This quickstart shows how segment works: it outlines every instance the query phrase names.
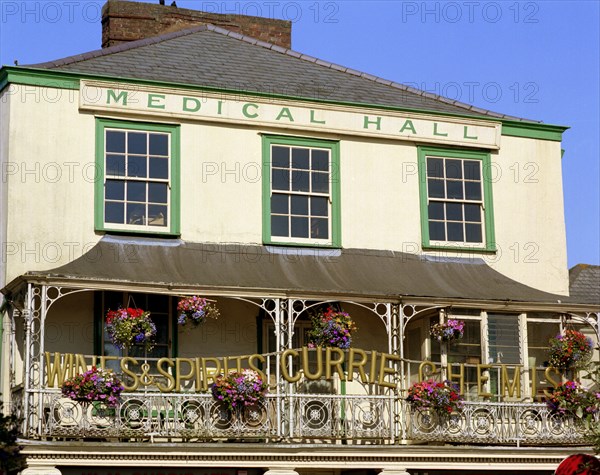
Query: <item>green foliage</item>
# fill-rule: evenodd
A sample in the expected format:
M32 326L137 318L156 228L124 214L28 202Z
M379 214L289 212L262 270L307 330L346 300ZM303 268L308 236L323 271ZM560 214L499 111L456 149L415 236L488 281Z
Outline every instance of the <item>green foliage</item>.
M14 415L5 416L2 412L2 405L0 402L0 473L15 473L25 467L25 458L20 452L21 448L17 443L17 439L19 434L18 427L18 418Z

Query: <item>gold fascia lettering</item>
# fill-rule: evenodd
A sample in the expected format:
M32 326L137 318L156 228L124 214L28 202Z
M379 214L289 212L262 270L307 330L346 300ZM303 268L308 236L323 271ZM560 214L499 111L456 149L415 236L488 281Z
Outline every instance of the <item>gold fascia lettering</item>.
M127 385L124 381L123 384L125 391L135 391L139 386L140 382L138 377L136 373L129 369L129 363L131 362L134 366L139 366L139 362L135 358L131 357L123 357L120 362L120 367L122 372L127 375L132 379L132 385Z
M419 381L424 381L427 377L432 375L436 373L436 367L434 363L430 361L423 361L419 366L418 373ZM426 371L425 368L429 368Z
M260 106L254 103L247 103L243 105L242 109L242 113L245 117L250 118L255 118L259 115L257 111L259 107ZM255 112L253 113L249 113L248 110L250 107L254 108Z
M51 355L49 352L45 352L47 383L47 387L52 388L56 380L57 386L61 386L65 380L68 373L72 372L72 364L73 354L63 354L56 352L54 354L54 362L51 364Z
M381 128L381 121L382 117L378 116L375 120L371 120L368 116L364 116L363 128L365 129L369 129L369 125L373 124L376 125L376 129L378 132Z
M266 375L261 369L260 365L262 365L266 362L266 358L262 355L258 354L253 354L248 357L248 364L250 368L258 373L262 381L269 381ZM260 362L259 365L255 364L253 360L257 360Z
M201 101L195 98L189 97L183 97L183 105L182 107L184 112L196 112L200 110L201 108ZM191 106L188 104L192 103L193 105Z
M341 363L343 363L345 358L344 352L340 348L334 347L329 347L326 349L325 368L325 379L329 380L332 379L332 366L338 374L341 381L345 381L346 377ZM336 358L332 358L332 353L336 353L338 357Z
M195 369L193 360L189 358L179 358L179 357L175 359L175 371L176 375L175 382L175 388L181 388L181 382L186 380L190 380L194 378L194 369ZM183 374L182 369L183 364L189 364L189 370L187 374Z
M162 392L172 392L175 388L175 379L171 373L168 370L164 369L164 365L166 365L173 369L175 363L171 358L163 357L158 360L157 365L157 369L158 373L165 377L168 382L167 387L159 382L156 383L157 388Z
M305 347L302 348L302 366L304 373L304 377L309 380L316 380L320 379L323 375L323 371L322 348L319 346L317 346L314 351L317 360L316 365L317 368L315 373L311 373L310 369L309 354L309 348Z
M292 357L297 359L299 355L298 351L292 349L288 349L283 352L281 359L281 372L284 379L288 382L292 383L296 382L300 380L302 376L299 372L292 376L290 373L290 368L293 364Z
M285 107L283 107L280 111L275 120L278 121L284 118L288 119L290 122L294 122L294 119L292 114L289 108Z
M464 393L465 373L465 369L464 364L458 365L459 371L456 374L453 370L457 365L449 365L448 372L448 379L453 382L458 380L459 387L459 391L462 395Z
M407 119L402 126L399 131L401 133L403 133L406 129L410 130L411 133L416 134L417 134L417 132L412 121L412 120Z
M202 390L205 391L208 389L208 380L210 379L214 382L221 371L221 364L218 358L207 357L202 359L202 374L203 372ZM215 368L210 368L207 366L207 362L211 362L215 364Z
M485 375L482 373L492 367L491 365L483 364L477 364L477 384L478 396L483 397L490 397L493 395L489 392L485 392L483 387L485 383L486 384L489 379L489 375Z
M468 133L468 126L464 126L464 131L463 138L468 139L477 140L478 138L478 136L469 136Z
M385 353L382 353L381 355L378 384L384 387L393 388L397 387L395 383L391 383L385 380L385 376L388 374L392 375L396 372L395 368L387 366L387 361L400 361L401 359L398 355L394 355Z
M371 350L370 374L369 381L370 384L374 384L376 380L377 370L377 356L378 354L376 350Z
M514 397L515 390L516 388L516 397L519 398L521 397L521 390L520 367L519 365L514 365L513 380L511 384L510 382L507 365L503 364L501 366L501 372L502 388L501 392L503 396L507 393L509 397Z
M448 133L439 132L438 129L438 125L440 125L436 122L434 122L433 127L433 135L438 136L448 137Z
M321 124L326 124L326 121L324 120L317 120L315 117L315 111L311 109L310 112L310 123Z
M237 363L235 365L235 369L238 373L242 371L241 362L242 357L224 357L222 358L223 364L223 370L225 374L228 374L230 370L229 363L230 359Z
M166 96L162 94L148 94L148 98L147 107L150 108L161 109L165 109L165 105L163 102L159 102L165 100Z
M556 368L552 367L547 367L544 372L545 378L555 389L560 383L560 373ZM551 397L552 393L545 389L544 388L544 393L546 397ZM552 378L551 374L556 374L559 378L559 380Z
M364 370L368 358L366 352L360 349L350 348L349 353L348 380L353 382L353 375L356 367L356 370L360 376L360 381L364 384L368 383L368 379ZM355 356L356 354L360 355L360 360L358 361L355 360Z
M111 104L111 98L116 103L118 103L122 101L122 106L127 106L128 100L128 91L122 91L117 95L115 91L116 90L108 89L107 92L107 104Z

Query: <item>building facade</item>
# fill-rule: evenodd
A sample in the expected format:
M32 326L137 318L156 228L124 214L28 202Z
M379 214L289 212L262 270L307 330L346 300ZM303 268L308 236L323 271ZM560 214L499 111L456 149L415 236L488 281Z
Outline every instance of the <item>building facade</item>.
M290 22L232 15L206 14L172 7L110 0L103 9L103 50L30 66L5 66L0 72L0 145L3 265L0 284L4 296L1 390L5 402L23 418L23 443L29 474L122 473L164 473L238 475L328 475L499 473L550 474L565 456L587 445L578 418L552 413L544 402L561 381L572 376L548 365L548 339L571 328L592 338L597 361L600 301L570 296L561 179L561 137L566 128L503 115L445 99L292 51ZM116 407L70 400L59 389L65 380L94 366L113 369L127 386ZM155 348L116 348L106 330L106 313L121 306L149 310L157 331ZM229 410L211 396L211 388L219 374L246 368L258 371L270 387L263 402ZM406 399L410 385L430 378L455 382L466 402L449 416L414 408ZM311 348L311 317L330 308L350 314L357 327L350 348ZM193 294L210 299L221 315L196 328L178 326L177 301ZM464 322L464 338L450 344L431 337L431 326L451 320Z

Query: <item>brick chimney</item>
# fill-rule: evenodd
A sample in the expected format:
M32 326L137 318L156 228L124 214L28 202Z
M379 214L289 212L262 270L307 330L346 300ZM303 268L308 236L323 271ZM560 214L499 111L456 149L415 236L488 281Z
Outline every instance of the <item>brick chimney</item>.
M179 8L175 6L136 2L124 0L108 0L102 10L102 44L103 48L185 29L201 24L211 24L248 36L286 48L291 48L291 21L243 15L211 13L194 10Z

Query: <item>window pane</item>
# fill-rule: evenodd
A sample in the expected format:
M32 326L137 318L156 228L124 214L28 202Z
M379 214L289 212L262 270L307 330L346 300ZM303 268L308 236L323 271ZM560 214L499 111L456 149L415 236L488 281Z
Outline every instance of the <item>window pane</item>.
M137 182L127 181L127 201L133 201L146 202L146 182Z
M271 198L271 212L277 214L288 214L289 210L288 205L288 195L278 194L273 194Z
M106 140L105 151L108 153L114 152L119 153L125 153L125 132L113 131L108 130L110 131L106 131Z
M289 168L290 163L289 160L289 147L272 146L272 167L280 167Z
M467 223L465 224L466 236L466 242L471 242L475 243L482 242L482 230L480 224L475 224Z
M168 188L166 183L148 183L148 201L155 203L167 203L168 193Z
M305 238L309 237L308 228L308 218L304 218L292 217L291 220L291 237L301 237Z
M430 219L440 220L444 220L444 204L442 203L437 202L433 202L428 205L428 214Z
M130 177L138 177L145 178L147 177L146 162L146 157L140 157L130 156L128 160L127 171L127 175Z
M271 216L271 234L274 236L281 236L285 237L289 236L288 217L286 216Z
M169 155L168 150L168 135L164 134L150 134L150 146L149 155L158 155L167 156Z
M469 200L481 200L482 195L481 194L481 182L465 182L465 198Z
M128 135L128 150L127 150L129 154L147 154L147 134L145 133L129 132Z
M432 180L431 178L428 182L428 196L431 198L445 198L444 187L444 182L441 180Z
M295 215L308 215L308 196L299 196L291 195L291 213Z
M106 175L119 176L123 177L125 174L125 155L106 155Z
M311 197L311 215L316 216L321 216L328 217L328 199L323 197Z
M436 158L427 158L427 177L436 177L443 178L443 160Z
M520 339L519 330L519 321L517 315L501 314L488 313L489 358L496 363L517 364L521 363L519 344Z
M465 204L464 207L465 217L465 221L476 222L481 222L481 209L480 205L472 204Z
M452 221L463 221L463 213L462 204L456 203L446 203L446 219Z
M316 193L329 193L329 173L316 173L312 172L312 191Z
M443 222L433 221L429 221L429 228L430 240L442 241L446 240L445 231L445 226Z
M124 182L120 180L107 180L105 184L105 198L109 200L125 200Z
M292 191L302 191L307 192L310 190L309 185L309 172L299 171L292 171Z
M127 223L129 224L144 225L146 220L145 213L145 204L129 203L127 205Z
M462 179L462 164L460 160L453 160L447 159L445 163L446 178L457 179Z
M303 149L293 148L292 151L292 167L294 168L308 170L309 168L309 149Z
M106 202L105 205L105 221L109 223L124 223L124 203Z
M320 218L311 218L311 238L318 239L328 239L328 220Z
M463 162L464 168L464 178L468 180L481 180L481 173L480 162L475 160L466 160Z
M312 169L320 171L329 171L329 152L324 150L312 150Z
M148 224L154 226L167 226L167 206L159 205L148 205Z
M463 186L462 188L463 182L461 181L447 181L446 184L447 194L447 198L452 199L463 199Z
M169 162L167 158L150 157L149 162L149 178L168 179L169 177L168 162Z
M463 230L463 223L457 223L449 222L448 224L447 222L448 241L460 241L460 242L464 241Z
M290 178L289 171L285 170L277 169L272 169L272 188L275 190L289 190Z

